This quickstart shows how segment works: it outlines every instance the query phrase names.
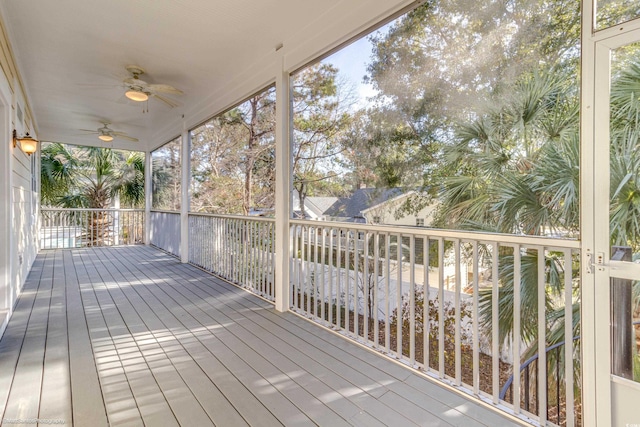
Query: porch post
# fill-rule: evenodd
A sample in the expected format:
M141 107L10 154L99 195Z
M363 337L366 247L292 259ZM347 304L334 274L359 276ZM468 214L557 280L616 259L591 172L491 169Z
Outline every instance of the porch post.
M189 263L189 230L188 223L189 201L190 160L190 147L189 132L184 128L181 135L181 154L180 158L181 162L181 193L180 216L181 221L180 238L180 255L182 263Z
M275 309L281 312L288 311L290 296L289 273L290 239L289 227L290 209L291 168L290 153L290 85L289 76L284 67L284 57L280 51L281 59L278 63L276 73L276 181L275 204L275 293Z
M145 179L144 183L145 187L145 203L144 226L144 241L145 245L150 245L151 237L151 219L152 195L152 170L151 151L145 151Z

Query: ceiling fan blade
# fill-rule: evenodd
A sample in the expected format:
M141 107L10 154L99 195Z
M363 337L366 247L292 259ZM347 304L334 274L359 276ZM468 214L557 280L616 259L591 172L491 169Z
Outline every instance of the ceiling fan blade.
M128 141L134 142L138 142L139 141L138 138L134 138L130 136L124 135L116 135L116 138L125 139Z
M78 130L82 131L87 132L95 134L99 134L100 132L95 130L81 129Z
M184 93L181 90L177 89L172 86L164 84L149 84L148 86L147 84L147 89L153 93L158 93L156 92L165 93L180 95Z
M117 138L126 140L134 142L138 142L139 140L136 138L132 137L119 133L114 133L114 137Z
M148 83L140 79L132 78L134 77L124 78L123 82L128 85L138 86L143 87L149 86Z
M75 83L76 86L87 88L104 89L110 89L121 86L121 84L101 84L81 83Z
M176 107L180 104L175 101L154 93L152 93L151 96L152 96L163 102L172 108Z

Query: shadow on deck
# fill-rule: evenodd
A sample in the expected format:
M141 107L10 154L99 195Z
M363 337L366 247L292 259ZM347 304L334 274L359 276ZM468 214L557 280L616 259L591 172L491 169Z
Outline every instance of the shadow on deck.
M45 251L38 256L0 345L0 412L6 425L28 425L39 419L43 423L84 426L129 425L168 426L302 425L497 426L519 425L495 412L293 314L276 312L272 305L194 267L152 248L141 246L122 247Z

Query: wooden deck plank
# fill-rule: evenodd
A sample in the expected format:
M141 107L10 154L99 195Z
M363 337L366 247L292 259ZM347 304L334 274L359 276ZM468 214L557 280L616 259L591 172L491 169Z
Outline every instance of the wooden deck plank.
M40 253L0 345L0 409L6 418L65 418L66 423L80 426L177 425L338 425L514 426L513 421L382 357L293 314L275 312L272 305L232 285L154 249L139 247L89 248ZM18 401L26 406L16 411Z
M352 403L358 410L351 414L348 419L364 411L385 423L390 424L401 422L405 425L412 424L410 420L390 406L386 405L375 397L386 393L386 386L379 384L357 373L354 379L354 371L344 364L344 360L336 359L324 359L331 360L331 370L313 358L323 359L322 355L319 356L312 351L307 351L308 343L303 341L297 342L286 342L280 339L278 334L273 334L258 324L265 321L256 317L252 310L246 310L238 316L233 316L233 309L225 308L225 313L229 313L234 317L229 319L238 324L245 324L255 332L254 337L243 336L247 340L260 340L260 335L269 334L268 341L274 343L286 353L288 358L292 358L300 363L299 370L309 373L314 373L330 386L332 390L346 390L340 397Z
M35 302L41 277L47 269L48 264L52 262L47 256L42 256L37 258L31 271L27 278L20 297L17 302L14 313L11 318L0 343L0 416L5 417L6 409L15 374L16 366L17 366L23 344L26 337L26 332L33 305Z
M327 406L335 408L347 420L359 414L366 408L380 419L390 422L404 420L407 426L411 421L389 407L381 404L366 391L341 377L302 353L295 345L291 345L265 329L261 329L256 321L244 316L251 316L251 310L244 309L242 313L234 310L244 308L238 307L232 308L218 301L212 303L207 300L207 295L193 293L194 286L187 288L176 285L164 278L165 286L160 280L156 283L161 290L168 285L173 285L173 291L187 293L192 292L192 298L186 300L182 299L176 300L177 305L198 307L202 315L206 317L210 314L217 319L235 325L244 327L233 329L240 340L251 343L252 348L257 349L270 360L282 367L282 372L304 372L306 375L298 375L297 381L302 386L309 389L309 393L325 398ZM246 349L239 349L238 354L247 354ZM218 310L217 305L224 305L224 311ZM241 290L233 289L230 293L234 295ZM332 366L343 363L332 360ZM248 361L253 366L260 362L254 361ZM371 380L367 381L366 387L370 388ZM273 375L264 371L263 376ZM343 394L336 390L346 390ZM297 347L304 347L303 343Z
M175 331L169 334L170 340L159 341L157 347L163 352L165 351L161 345L165 347L173 341L178 341L176 334L190 336L194 339L181 338L179 342L183 345L170 352L170 356L183 359L178 363L185 375L182 377L189 380L189 386L193 389L202 397L201 402L205 406L217 425L236 425L245 422L240 415L233 407L219 390L219 380L228 385L229 376L225 375L221 369L222 365L211 360L213 356L203 345L197 345L195 337L188 328L184 327L170 311L158 303L154 304L153 311L148 304L155 301L155 298L144 292L141 284L138 280L135 292L132 287L125 287L122 291L128 294L132 304L156 328ZM280 425L270 413L257 408L251 398L251 394L249 392L237 394L239 400L245 407L249 419L256 423L263 423L267 425ZM192 363L184 359L185 354L193 357ZM131 274L128 279L132 284L137 282ZM205 378L209 378L212 373L216 380L203 381ZM118 270L114 270L114 275L118 275ZM200 363L205 363L206 366L200 367ZM103 259L109 259L106 254ZM239 390L234 386L235 391Z
M182 359L178 364L178 370L183 374L183 378L190 378L189 385L196 395L204 396L201 403L207 412L218 425L239 425L245 422L219 391L215 383L211 381L204 381L207 376L207 372L199 369L198 364L194 361L181 357L189 353L185 350L183 354L176 354L175 350L171 352L170 357L180 357ZM136 299L136 294L131 302L141 314L149 320L151 329L159 328L163 329L166 327L153 311L147 306L147 302L139 297ZM140 342L152 341L144 345L144 353L152 354L165 353L164 349L159 345L162 343L154 339L148 340L143 340ZM131 287L127 287L122 291L131 293ZM212 372L220 372L217 365ZM246 401L246 396L242 396L242 400ZM167 316L162 315L163 319L167 320ZM174 322L172 329L177 326ZM183 344L187 343L186 340L182 340ZM134 283L135 279L129 278ZM259 422L259 418L254 421Z
M191 351L201 351L206 350L207 357L216 357L225 366L231 366L236 376L245 384L257 384L264 381L263 376L255 371L255 367L244 362L241 355L229 348L228 343L217 334L212 336L193 335L202 347L193 342L190 347ZM145 302L153 302L154 309L164 321L169 321L174 333L182 333L188 335L190 330L197 330L206 331L208 327L197 321L190 313L191 306L188 310L173 301L164 293L151 292L146 286L136 288ZM306 424L310 422L309 418L289 401L281 396L273 385L264 384L256 393L266 407L282 421L288 424ZM136 276L142 281L150 281L149 277L136 270L128 271L132 276ZM256 418L251 414L256 411L259 401L254 398L254 403L246 410L250 411L246 415L251 418ZM260 425L270 419L269 418L255 419ZM233 398L233 404L239 401ZM113 258L110 262L117 262ZM122 269L127 267L123 264ZM263 417L268 414L262 413Z
M325 386L307 371L290 361L281 354L274 351L263 342L259 337L249 336L252 345L251 349L247 345L247 335L242 333L242 329L234 329L233 334L228 332L217 332L216 335L229 338L225 342L234 341L233 351L245 359L254 369L259 365L263 369L260 373L267 378L274 377L280 377L280 381L273 385L280 390L290 387L285 393L291 395L293 390L293 399L299 400L298 405L307 405L315 400L315 396L326 399L322 403L339 412L347 418L358 413L360 409L344 400L335 390ZM185 287L175 286L175 282L168 283L169 287L157 282L158 288L165 291L178 305L187 305L192 308L191 312L204 324L216 323L224 328L219 322L232 324L233 320L214 308L205 305L205 308L212 309L208 313L202 310L202 302L197 298L187 300L180 292ZM341 419L316 419L315 421L325 424L329 422L334 423L340 423ZM254 353L257 349L262 358L256 358ZM313 408L308 408L307 414L312 414ZM292 379L288 372L294 372ZM306 387L298 387L298 383ZM287 381L282 381L285 376Z
M180 372L179 368L173 362L166 351L149 356L144 355L138 351L140 355L138 364L146 362L158 383L179 423L186 425L195 425L204 426L213 424L203 407L193 394L191 389L183 379L190 376ZM96 269L103 279L117 284L109 290L111 296L128 328L131 332L135 340L131 347L139 351L137 341L139 337L149 340L148 333L160 326L156 320L155 325L147 325L136 309L125 296L122 289L131 289L131 283L122 278L120 282L115 281L111 271L102 263L100 258L93 257L92 260ZM133 351L119 352L121 358L129 357ZM195 378L202 378L203 372L189 372ZM152 423L145 418L145 422ZM124 285L121 289L120 284ZM141 370L139 374L145 371Z
M465 414L469 411L463 404L470 402L458 394L439 386L427 379L414 374L402 367L393 364L393 369L383 370L371 369L379 367L379 360L389 363L379 356L355 346L344 346L344 339L326 332L309 322L294 316L287 316L287 320L283 323L283 317L269 310L255 311L255 307L269 307L269 304L256 298L231 298L234 302L241 304L250 312L258 313L266 319L256 320L252 324L264 327L264 320L273 320L283 328L280 332L296 335L302 340L298 342L287 336L289 343L300 349L308 348L311 344L317 350L306 355L313 357L323 351L328 351L327 355L319 360L345 361L350 372L349 377L353 377L353 372L361 369L362 373L370 374L384 385L380 390L384 393L390 385L394 391L414 401L422 400L422 404L428 406L432 413L441 418L442 422L457 425L474 424L474 420ZM214 278L202 271L175 262L167 267L176 274L181 274L197 280L193 284L197 287L200 280L207 282L214 281L216 285L205 288L213 296L220 287L229 289L234 288L240 293L245 292L225 282ZM487 425L515 425L512 421L494 412L476 404L472 404L476 416L482 419L492 420ZM415 387L406 383L410 377ZM352 360L345 353L353 355L357 358ZM301 332L297 332L295 326L300 327ZM393 378L403 380L394 382ZM331 363L332 368L337 364ZM436 398L431 397L435 394Z
M56 252L54 258L52 288L50 299L49 313L47 321L47 326L41 396L38 418L45 420L60 420L73 424L69 363L69 352L67 322L66 284L64 261L62 252Z
M408 425L412 422L405 418L402 413L395 411L392 406L387 406L375 399L362 389L354 393L353 390L357 388L356 386L343 380L343 384L333 384L334 390L345 389L345 383L348 385L346 389L351 390L351 394L343 397L359 404L360 408L365 408L379 419L389 423L402 420ZM265 322L247 321L244 317L247 313L251 313L250 309L245 309L244 313L237 316L233 319L229 318L229 322L238 325L245 323L250 327ZM304 342L295 344L292 346L285 342L279 342L277 347L284 347L286 354L290 357L298 352L297 348L303 348L306 346ZM244 340L253 342L252 346L256 347L256 342L260 342L260 336L270 332L265 329L252 337L244 335ZM313 373L313 366L309 366L309 362L314 360L311 357L303 356L302 360L306 362L304 368L297 367L307 373ZM188 303L195 304L202 303L207 297L203 295L199 295L198 297ZM271 342L280 340L276 334L267 339ZM381 394L386 392L386 388L378 386L377 391ZM224 313L234 313L234 310L226 306ZM180 291L189 292L186 288L177 286L176 290ZM364 387L371 389L371 380L369 379ZM215 304L211 304L208 311L216 310ZM326 374L322 371L319 375L326 381ZM210 280L210 275L201 276L206 280ZM231 289L232 293L241 292L235 288ZM352 371L354 370L345 365L346 371ZM217 313L216 317L221 316L226 317L223 313ZM332 366L341 363L333 360ZM198 278L198 274L190 277ZM194 290L193 286L188 289Z
M107 359L101 364L107 369L120 368L127 381L143 422L149 425L171 425L171 419L174 425L178 425L180 419L186 423L193 422L197 425L212 425L210 421L189 398L189 391L169 366L154 358L145 358L131 362L130 355L139 350L133 335L146 332L143 322L118 301L118 284L111 280L103 269L94 263L94 257L83 253L82 258L85 265L93 276L94 291L112 338L112 348L107 346L107 350L114 349L118 355L117 360L113 361Z
M90 276L91 266L84 263L83 256L84 250L79 250L74 253L76 271L79 283L81 296L84 308L95 361L109 424L122 426L143 424L142 417L123 367L117 360L112 362L104 359L117 353L109 328L102 311Z
M253 347L247 346L243 341L234 335L237 331L233 333L224 330L224 325L215 335L225 343L228 348L255 370L257 374L265 378L278 378L278 381L272 382L273 386L294 403L296 407L316 422L322 424L340 425L344 420L338 417L332 416L332 411L327 411L323 404L289 377L287 370L281 370L275 367L256 346L257 342L250 341ZM175 295L168 303L180 305L181 301L175 299ZM194 317L200 314L193 306L190 312ZM213 317L205 320L214 321ZM167 297L171 298L171 294L167 293ZM324 392L331 392L327 388ZM324 408L318 411L317 407ZM291 415L295 415L295 409ZM301 372L298 367L297 373Z
M45 269L46 257L38 257L25 283L22 293L16 304L15 310L11 318L0 343L0 416L4 418L5 413L17 364L20 357L20 352L26 336L26 332L32 307L35 302L41 277Z
M67 309L67 327L69 352L70 382L72 401L72 409L73 425L80 427L104 427L108 425L106 411L94 358L86 356L92 353L92 349L84 307L80 293L80 289L73 258L73 251L60 251L63 257L66 289L66 307L75 307L79 309L71 310Z
M42 274L29 318L24 340L21 350L3 419L33 419L38 418L43 372L43 367L51 292L53 277L53 259L48 257L45 270Z

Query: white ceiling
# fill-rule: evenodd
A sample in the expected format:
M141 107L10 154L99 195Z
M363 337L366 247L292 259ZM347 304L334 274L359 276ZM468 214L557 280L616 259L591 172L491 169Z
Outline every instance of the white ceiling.
M99 143L97 137L82 133L78 129L98 129L103 121L112 123L111 128L142 140L139 144L115 140L113 146L143 149L156 146L181 133L183 115L194 116L241 75L259 70L281 42L290 50L303 45L325 29L335 28L333 40L325 38L320 43L323 47L336 43L369 25L392 7L398 9L399 0L146 0L0 0L0 7L35 121L37 135L41 140L94 145ZM149 100L148 113L143 113L143 104L125 100L122 79L129 76L124 67L130 64L141 66L148 72L141 78L147 82L169 84L183 91L185 95L169 97L180 102L180 107L171 108L156 99ZM350 25L348 14L368 9L370 16ZM158 129L165 129L163 136L158 136ZM167 127L168 122L180 125Z

